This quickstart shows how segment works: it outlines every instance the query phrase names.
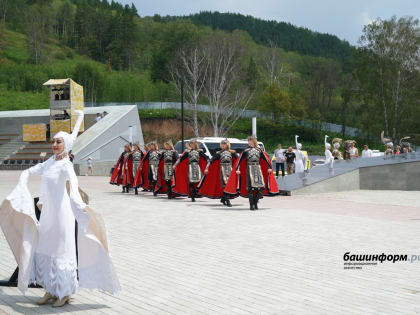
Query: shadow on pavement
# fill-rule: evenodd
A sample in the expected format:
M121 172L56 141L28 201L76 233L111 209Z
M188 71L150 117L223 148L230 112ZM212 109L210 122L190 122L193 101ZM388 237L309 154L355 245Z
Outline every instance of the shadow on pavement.
M35 302L40 298L39 296L7 295L0 291L2 296L0 300L0 307L4 306L12 308L14 312L25 314L55 314L58 312L72 312L104 309L105 308L110 308L109 306L102 304L71 304L78 299L77 298L71 299L70 303L60 308L53 308L52 304L48 304L39 306ZM7 299L7 302L3 301ZM0 315L1 313L1 307L0 309Z

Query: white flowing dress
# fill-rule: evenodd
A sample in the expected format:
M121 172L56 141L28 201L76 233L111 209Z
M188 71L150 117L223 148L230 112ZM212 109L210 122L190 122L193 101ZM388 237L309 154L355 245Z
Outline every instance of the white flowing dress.
M325 164L328 164L330 169L332 169L333 168L334 158L330 150L326 149L325 151L325 155L326 161L325 159Z
M296 172L299 176L303 176L304 172L306 168L305 166L306 164L306 158L304 154L299 150L296 150L295 155L296 155L295 166L295 174Z
M46 163L37 165L27 170L29 175L42 174L41 190L40 199L42 203L42 212L38 227L39 238L34 257L34 264L31 276L31 281L41 285L48 292L55 296L64 297L75 293L78 286L76 268L77 270L75 235L75 217L70 202L71 200L76 209L76 213L82 212L86 205L82 200L78 191L77 179L70 161L67 159L58 160L50 159ZM66 186L66 181L70 181L71 190L70 197L67 193Z
M19 266L18 288L24 293L30 283L40 284L49 293L60 298L74 294L79 286L92 289L96 288L113 293L118 293L120 288L117 276L108 251L108 243L104 226L101 217L85 205L78 191L78 181L71 162L68 158L56 161L53 156L45 162L41 163L22 172L18 185L3 203L0 209L0 224L15 256ZM35 174L41 174L42 178L40 194L40 202L42 206L41 216L39 222L35 219L33 200L27 187L28 177ZM78 265L76 258L75 229L75 218L78 223ZM66 186L67 180L70 184L70 189L68 193ZM79 282L77 278L77 268L79 272Z

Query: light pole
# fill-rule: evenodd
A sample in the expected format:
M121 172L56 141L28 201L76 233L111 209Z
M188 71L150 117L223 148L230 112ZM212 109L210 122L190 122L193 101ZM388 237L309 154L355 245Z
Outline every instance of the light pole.
M181 84L181 130L182 152L180 153L184 152L184 82L182 79Z

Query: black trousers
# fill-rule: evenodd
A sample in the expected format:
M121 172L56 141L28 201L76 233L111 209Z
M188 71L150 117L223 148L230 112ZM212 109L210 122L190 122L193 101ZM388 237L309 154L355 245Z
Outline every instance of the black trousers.
M281 169L282 175L284 178L285 174L285 163L277 163L276 161L276 175L278 178L279 172L279 166Z

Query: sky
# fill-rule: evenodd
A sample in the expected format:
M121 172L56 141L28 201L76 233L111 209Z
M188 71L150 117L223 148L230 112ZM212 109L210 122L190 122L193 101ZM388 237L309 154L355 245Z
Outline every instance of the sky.
M305 27L314 31L336 35L341 39L345 39L355 46L362 32L363 26L378 18L387 19L395 15L399 17L410 15L420 19L420 0L205 0L115 0L123 4L129 4L134 3L140 16L167 15L186 15L203 11L213 11L239 13L264 19L288 22L297 26Z

